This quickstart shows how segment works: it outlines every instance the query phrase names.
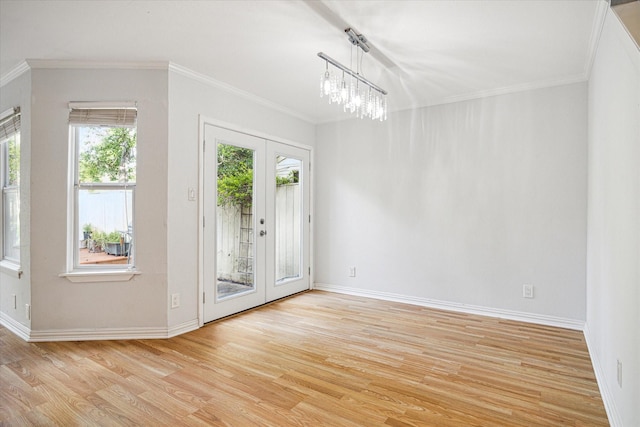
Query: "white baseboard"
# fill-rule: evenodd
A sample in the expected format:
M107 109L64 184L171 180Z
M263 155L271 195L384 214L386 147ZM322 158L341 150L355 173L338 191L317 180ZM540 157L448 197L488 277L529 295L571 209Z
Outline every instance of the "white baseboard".
M599 360L588 326L585 322L572 319L499 309L455 303L383 292L359 289L321 283L315 283L313 289L346 294L417 305L439 309L494 317L583 331L595 374L596 379L611 427L623 427L622 421L606 378L605 373Z
M531 313L500 309L450 302L442 301L419 297L347 287L321 283L315 283L313 289L341 293L352 295L423 306L432 308L500 318L569 329L582 331L584 328L584 321Z
M195 319L169 328L156 327L146 328L115 328L93 329L46 330L41 330L31 331L30 335L25 339L30 342L72 341L105 340L151 339L164 339L173 337L199 328L198 321L199 320Z
M18 322L14 319L2 312L0 312L0 324L19 337L28 342L31 331L30 328Z
M622 427L623 425L621 417L617 409L614 398L608 383L606 375L597 353L595 343L592 336L587 322L584 329L584 335L589 352L596 379L609 421L610 425L613 427Z
M197 318L169 328L166 339L177 336L194 330L199 329L199 322Z

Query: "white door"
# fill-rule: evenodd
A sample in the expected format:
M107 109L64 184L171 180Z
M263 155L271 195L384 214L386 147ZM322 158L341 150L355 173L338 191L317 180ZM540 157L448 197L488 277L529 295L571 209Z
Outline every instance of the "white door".
M267 140L266 166L267 192L266 204L268 232L266 236L266 282L266 301L272 301L310 288L310 271L309 240L310 233L309 198L310 185L309 160L309 151L296 147Z
M309 288L309 154L307 150L206 124L204 128L203 194L203 311L205 322L224 317Z

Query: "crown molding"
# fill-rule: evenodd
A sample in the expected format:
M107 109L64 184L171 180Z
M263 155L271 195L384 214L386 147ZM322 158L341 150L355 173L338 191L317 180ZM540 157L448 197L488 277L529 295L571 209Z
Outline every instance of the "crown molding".
M443 98L438 102L426 106L446 104L486 98L496 96L512 94L529 91L567 85L584 82L588 79L586 73L581 73L560 78L530 82L516 85L458 95Z
M165 61L145 62L140 61L136 62L118 61L93 61L71 60L26 59L0 78L0 87L2 87L31 69L133 69L156 70L168 70L169 66L169 62Z
M311 117L278 104L233 86L187 68L174 63L169 63L169 70L186 77L243 98L252 102L297 118L312 124L317 124L317 120Z
M37 59L27 59L26 61L29 67L33 69L133 69L156 70L167 70L169 67L169 61L97 61L75 60L59 60Z
M27 61L23 61L4 75L0 77L0 87L3 87L9 83L23 74L30 70L30 66L27 63Z
M496 96L515 94L523 92L573 84L589 81L585 73L581 73L556 79L551 79L525 83L506 87L474 92L470 92L458 95L434 99L427 103L416 104L389 110L389 117L393 114L398 113L449 104L461 102L478 100ZM324 124L344 121L351 119L361 119L354 115L339 116L335 115L327 119L319 120L316 124Z
M248 100L252 102L297 118L315 125L318 121L311 117L280 105L215 79L182 66L168 61L145 62L141 61L136 62L120 61L94 61L70 60L27 59L20 64L0 79L0 86L3 86L16 78L31 69L132 69L155 70L168 70L216 88Z
M591 33L587 55L587 60L585 66L585 76L589 79L598 48L599 42L603 29L607 13L609 9L609 0L601 0L596 3L596 10L592 24Z

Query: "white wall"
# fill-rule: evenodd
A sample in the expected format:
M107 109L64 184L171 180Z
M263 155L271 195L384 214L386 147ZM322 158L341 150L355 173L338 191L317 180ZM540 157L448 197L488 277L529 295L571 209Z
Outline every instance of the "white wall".
M168 294L180 293L181 307L169 311L169 327L175 327L198 318L198 207L197 202L188 201L188 188L198 189L198 168L199 156L198 125L199 115L276 138L313 146L315 139L315 125L216 87L200 76L191 76L180 69L169 72L169 142L168 197Z
M418 298L583 321L585 317L587 83L582 83L394 113L386 123L355 119L318 126L316 157L316 282L370 292L383 292ZM535 285L535 299L522 299L522 284ZM348 278L349 266L356 266L356 278Z
M640 53L614 14L608 11L589 83L589 169L588 220L587 325L585 332L603 396L613 425L636 426L640 424L640 309ZM623 371L622 388L617 383L617 360L622 361Z
M0 271L0 317L13 324L15 329L20 328L27 334L32 322L26 317L25 304L31 304L31 276L30 235L29 231L30 223L30 177L31 165L30 161L31 153L31 133L30 129L31 105L31 73L27 72L0 88L0 112L16 106L21 107L21 136L20 147L21 151L20 164L21 183L20 196L20 252L22 276L18 278ZM14 308L12 295L16 295L16 307Z
M167 328L166 280L167 260L167 96L167 70L53 69L32 69L31 188L31 261L32 333L65 330L71 331L128 328ZM59 275L66 267L67 221L67 178L69 135L68 122L68 101L138 101L138 150L135 224L136 228L136 266L143 273L126 282L72 283Z
M168 65L154 64L131 67L94 69L70 63L33 61L30 70L2 87L2 110L20 104L23 114L22 150L23 194L22 253L24 276L19 280L0 272L0 306L3 323L11 322L24 327L25 336L42 339L80 336L86 338L110 335L162 336L163 332L176 333L197 325L198 307L198 217L197 202L187 201L188 188L198 189L198 121L200 115L278 139L313 145L315 137L314 125L243 96L183 70L170 72ZM67 221L68 106L69 101L138 101L138 144L136 206L136 266L141 274L126 282L75 283L59 276L66 268ZM170 310L170 295L180 293L181 306ZM25 319L24 303L32 304L32 320ZM18 297L18 310L13 310L11 296L14 292Z

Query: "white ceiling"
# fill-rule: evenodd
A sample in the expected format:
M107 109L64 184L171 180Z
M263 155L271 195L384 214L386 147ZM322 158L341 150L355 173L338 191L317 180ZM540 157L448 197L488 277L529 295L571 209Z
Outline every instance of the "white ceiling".
M563 0L301 1L144 1L140 0L116 1L26 1L0 0L0 76L7 76L26 59L101 61L169 61L266 100L313 122L329 121L344 115L339 107L319 98L319 83L324 64L316 55L320 50L348 66L351 46L342 29L352 26L367 37L373 50L363 58L363 70L366 77L388 91L390 108L396 110L524 89L586 80L606 3L602 0Z

